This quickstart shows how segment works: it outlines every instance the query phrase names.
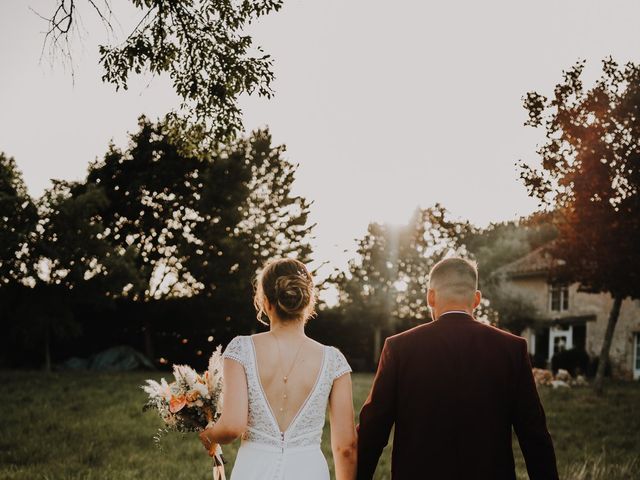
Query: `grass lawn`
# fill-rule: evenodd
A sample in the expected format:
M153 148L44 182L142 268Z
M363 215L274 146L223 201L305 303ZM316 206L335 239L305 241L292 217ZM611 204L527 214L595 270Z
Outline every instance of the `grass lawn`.
M184 437L178 433L164 438L162 452L155 447L152 438L160 422L152 412L142 413L144 394L138 387L149 375L144 373L55 373L48 375L38 372L5 372L0 372L0 400L2 407L0 426L0 479L7 480L146 480L185 480L210 479L210 461L194 434ZM640 478L640 383L611 385L605 398L595 397L589 389L555 390L543 389L541 393L556 448L562 480L611 480ZM362 404L371 382L371 375L357 374L354 379L355 401L357 408ZM377 479L389 479L389 453L387 449L378 469ZM527 478L519 448L515 446L519 478ZM238 444L225 448L229 473ZM329 459L331 457L327 434L322 445Z

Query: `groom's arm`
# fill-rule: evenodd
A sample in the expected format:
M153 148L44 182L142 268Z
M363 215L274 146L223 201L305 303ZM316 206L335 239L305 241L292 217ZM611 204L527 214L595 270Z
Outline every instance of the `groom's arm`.
M513 425L526 463L530 480L557 480L558 476L555 453L551 437L547 429L545 413L539 398L533 375L526 342L522 340L520 347L521 366L519 382L517 386L516 401L514 411Z
M391 429L395 420L396 388L396 367L389 338L387 339L381 354L377 371L371 391L360 412L360 423L358 429L358 459L357 480L371 480L375 471L380 455L388 442Z

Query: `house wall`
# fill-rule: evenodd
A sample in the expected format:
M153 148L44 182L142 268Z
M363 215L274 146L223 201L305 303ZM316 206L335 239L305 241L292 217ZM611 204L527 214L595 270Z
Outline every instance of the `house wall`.
M640 302L627 299L622 304L620 315L615 331L610 353L613 365L615 369L614 373L625 378L632 378L633 374L633 361L634 333L640 332ZM599 294L603 296L602 305L607 309L598 316L598 320L591 329L592 333L590 335L588 329L588 340L592 351L597 355L601 348L608 320L608 315L613 303L611 296L607 294Z
M587 353L592 356L599 356L608 320L608 316L614 300L609 294L602 293L598 294L579 292L577 283L569 286L569 310L560 312L551 311L549 303L549 288L546 277L542 276L523 277L507 280L507 287L525 296L537 308L539 316L552 320L567 317L589 315L595 315L597 320L586 323L586 345ZM627 378L633 377L633 359L634 333L640 332L640 301L627 299L623 302L618 323L615 330L610 353L612 365L616 376Z

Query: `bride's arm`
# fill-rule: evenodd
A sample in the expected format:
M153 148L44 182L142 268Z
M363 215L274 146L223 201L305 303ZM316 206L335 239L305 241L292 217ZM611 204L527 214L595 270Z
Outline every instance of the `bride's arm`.
M356 478L357 455L357 436L354 421L351 374L345 374L335 380L330 395L330 418L331 442L335 468L336 480L352 480Z
M245 373L243 367L239 362L226 358L224 362L223 402L222 415L213 426L201 432L200 433L200 439L207 450L211 444L226 444L232 442L244 433L247 427L248 415L248 392Z

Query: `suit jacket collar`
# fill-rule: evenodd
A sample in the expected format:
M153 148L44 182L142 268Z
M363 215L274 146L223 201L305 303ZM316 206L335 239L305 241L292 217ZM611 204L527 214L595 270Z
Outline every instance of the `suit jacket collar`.
M466 320L475 321L475 318L471 315L465 312L461 311L449 311L440 315L437 320L455 321Z

